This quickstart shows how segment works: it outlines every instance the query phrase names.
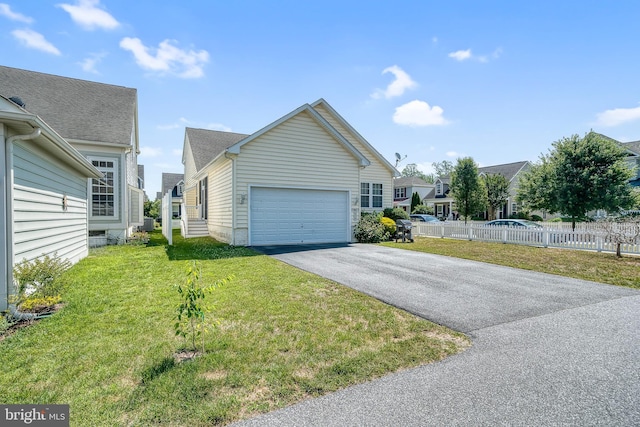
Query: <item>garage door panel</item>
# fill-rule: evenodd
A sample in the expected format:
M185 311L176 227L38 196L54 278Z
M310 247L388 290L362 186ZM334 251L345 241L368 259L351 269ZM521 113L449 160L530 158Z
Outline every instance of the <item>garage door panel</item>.
M341 191L271 188L256 187L251 190L250 210L251 244L256 245L346 242L350 240L348 192Z

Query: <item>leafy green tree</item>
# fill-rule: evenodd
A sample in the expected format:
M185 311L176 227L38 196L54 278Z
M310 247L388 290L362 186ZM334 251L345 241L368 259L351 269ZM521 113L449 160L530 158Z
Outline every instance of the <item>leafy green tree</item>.
M431 179L434 178L427 175L418 169L417 164L411 163L405 166L401 173L403 177L417 177L425 181L425 182L432 183Z
M509 182L504 175L498 174L489 174L482 177L487 193L487 204L489 208L489 219L496 219L496 211L505 204L509 197Z
M590 211L601 209L611 212L627 209L634 205L634 197L629 183L632 173L625 161L626 153L618 144L591 131L582 138L576 135L553 142L553 149L528 171L523 175L518 192L518 200L532 209L544 209L552 213L560 213L571 218L573 230L577 220L584 217Z
M484 211L487 205L487 195L482 181L478 175L478 168L472 157L467 157L458 160L456 165L451 174L450 190L450 194L456 201L457 208L461 215L465 217L465 225L468 217L477 212Z
M416 192L415 191L412 195L411 205L410 212L412 212L413 213L416 206L421 204L421 200L420 195Z
M160 211L161 200L157 200L153 201L145 201L144 204L144 216L156 219L159 217Z
M433 162L432 165L435 171L435 173L436 177L440 177L449 175L453 172L454 168L454 164L450 161L445 160L441 162Z

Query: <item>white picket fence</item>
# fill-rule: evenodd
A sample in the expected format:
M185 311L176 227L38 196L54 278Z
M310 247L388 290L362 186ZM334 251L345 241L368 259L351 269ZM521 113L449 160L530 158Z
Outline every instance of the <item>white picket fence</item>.
M544 225L542 229L534 229L507 227L487 227L482 223L469 223L465 225L463 221L433 223L413 222L412 237L437 237L528 245L534 246L589 250L600 252L616 252L616 243L596 224L586 227L576 227L576 231L572 231L570 224L568 228L562 224ZM640 238L637 238L633 244L621 244L621 253L640 255Z

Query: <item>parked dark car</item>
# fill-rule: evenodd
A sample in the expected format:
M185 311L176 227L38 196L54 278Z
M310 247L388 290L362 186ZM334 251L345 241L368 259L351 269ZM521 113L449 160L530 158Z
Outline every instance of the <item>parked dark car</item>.
M418 222L439 222L440 220L436 217L432 215L424 214L411 214L410 217L411 221Z

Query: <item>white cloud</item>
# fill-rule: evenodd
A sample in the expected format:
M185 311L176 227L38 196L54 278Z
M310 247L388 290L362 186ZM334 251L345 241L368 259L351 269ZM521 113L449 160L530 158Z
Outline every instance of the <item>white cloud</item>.
M446 156L451 158L455 158L459 157L459 153L455 151L449 151L445 153Z
M37 32L30 29L23 29L21 30L15 30L11 33L13 36L27 47L42 51L48 53L56 55L61 55L61 52L51 43L47 41L43 35Z
M456 59L458 61L463 61L471 58L472 56L471 49L466 49L468 50L460 50L455 52L449 53L448 57Z
M16 12L12 12L10 5L4 3L0 3L0 15L4 16L11 20L16 21L23 22L29 24L33 22L32 18Z
M203 68L204 64L208 62L209 58L208 52L204 50L196 51L192 50L186 51L174 46L175 41L165 40L159 44L158 48L150 48L143 45L140 39L125 37L120 41L120 47L133 53L137 63L141 67L152 71L163 72L174 74L182 78L198 78L204 75Z
M100 74L96 68L97 64L106 56L106 53L94 53L89 56L79 63L84 71L89 72L96 74Z
M139 156L142 157L149 158L161 156L163 154L162 149L148 146L141 146L140 149L141 152Z
M459 50L448 54L449 57L461 62L467 60L474 60L479 62L486 63L493 59L498 59L502 54L503 50L499 47L494 50L491 54L487 55L474 55L470 49L464 50Z
M159 125L156 127L160 130L171 130L186 127L190 127L228 132L232 132L231 128L223 124L217 123L210 123L206 124L198 123L191 121L183 117L180 117L177 122L171 124L163 125Z
M231 132L232 129L229 127L222 124L216 123L210 123L205 126L205 129L222 131L227 132Z
M393 74L395 78L388 86L385 90L378 89L370 96L375 99L378 99L383 97L387 99L394 97L401 96L406 90L415 88L419 84L412 80L410 76L399 67L395 65L383 70L382 74L391 73Z
M442 125L448 124L448 122L443 116L443 109L437 105L432 107L426 102L418 100L415 100L401 106L397 107L393 116L393 120L396 124L414 126L419 126Z
M597 113L597 119L596 124L598 125L610 127L616 126L631 121L640 120L640 106L635 108L619 108L615 109L607 110L601 113Z
M100 0L78 0L75 5L63 3L56 5L70 14L72 20L81 27L88 30L93 30L97 28L107 29L108 30L117 28L120 24L113 16L104 10L98 7L100 4Z

